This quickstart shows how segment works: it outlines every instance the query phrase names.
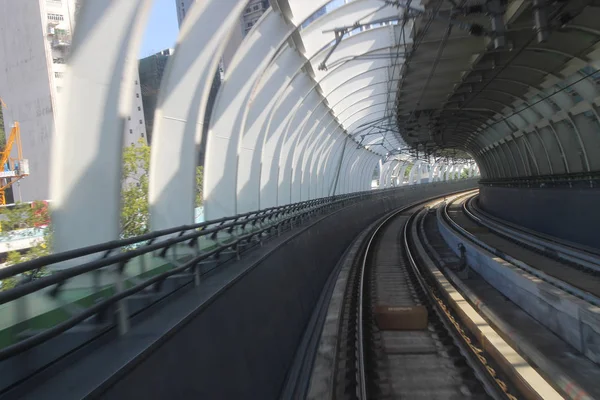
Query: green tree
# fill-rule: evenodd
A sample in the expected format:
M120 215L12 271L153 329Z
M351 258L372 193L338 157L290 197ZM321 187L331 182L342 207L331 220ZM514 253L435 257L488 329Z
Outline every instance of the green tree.
M150 159L150 148L141 138L139 144L129 146L124 149L122 178L123 182L122 192L121 215L121 235L125 238L131 237L143 234L148 232L149 228L148 193L148 175Z
M6 144L6 137L4 127L3 113L2 106L0 106L0 150L1 152L4 148Z
M126 238L147 233L149 229L148 187L150 156L150 147L141 139L138 144L129 146L124 149L123 159L121 221L121 236ZM43 229L42 239L35 246L24 251L12 251L7 254L7 265L12 265L31 260L49 254L51 249L52 239L52 230L50 225L46 229L39 227L48 225L50 221L47 204L43 202L34 202L33 204L19 203L12 207L5 207L0 209L0 234L10 239L17 235L22 235L23 229L34 228ZM197 207L202 205L203 167L199 165L196 169L196 193L195 202ZM5 290L17 284L17 278L3 280L0 289ZM37 270L20 277L33 279L44 274L45 270ZM35 230L29 230L29 234L34 235L40 232Z
M129 146L124 150L123 161L123 177L121 220L121 235L125 238L141 235L149 231L148 186L148 175L150 160L150 147L141 138L139 144ZM201 206L203 201L202 186L203 188L203 167L199 165L196 169L196 194L195 199L196 207Z
M195 206L198 207L202 206L203 202L203 166L197 166L196 169L196 189Z

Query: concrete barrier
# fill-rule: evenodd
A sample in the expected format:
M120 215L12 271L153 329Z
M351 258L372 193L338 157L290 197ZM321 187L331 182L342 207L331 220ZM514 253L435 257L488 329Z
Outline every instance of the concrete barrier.
M505 220L536 231L565 240L600 249L600 237L596 228L600 225L600 210L597 206L600 202L600 188L571 188L567 187L549 188L520 188L480 185L479 204L483 210L495 216Z
M568 293L563 290L532 275L472 242L452 229L441 216L441 207L438 211L438 225L441 234L452 249L458 256L458 244L462 243L466 249L468 265L499 291L538 321L594 362L600 363L600 308Z
M160 345L146 351L130 362L135 365L118 374L119 378L102 389L101 397L109 399L154 398L277 399L279 395L309 319L326 281L343 252L359 232L377 218L391 210L418 200L451 192L475 187L475 181L421 185L396 191L383 198L373 199L349 206L297 230L282 244L270 249L266 245L259 260L249 267L244 276L216 294L207 304L199 305L198 310L168 333Z

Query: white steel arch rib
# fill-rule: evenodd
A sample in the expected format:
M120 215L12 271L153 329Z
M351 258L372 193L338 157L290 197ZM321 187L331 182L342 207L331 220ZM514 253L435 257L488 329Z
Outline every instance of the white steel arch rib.
M384 144L380 139L386 132L372 133L367 125L383 118L393 119L394 88L400 77L400 39L402 27L398 25L372 26L362 32L346 35L326 62L328 70L318 70L336 37L330 29L399 16L399 10L376 0L356 0L330 11L307 26L300 28L311 15L330 2L326 0L272 0L270 8L254 26L236 53L226 74L210 119L205 168L205 207L207 219L307 199L369 188L373 169L389 148L404 145L397 135L390 135ZM128 72L137 53L151 0L94 2L84 1L73 50L72 76L85 77L86 69L102 71L103 78L92 77L83 85L79 82L67 89L70 102L64 109L71 115L81 108L77 118L64 121L53 151L52 187L56 208L57 251L118 238L119 232L121 134L119 128L130 107L122 100L129 89ZM208 95L224 46L245 7L244 0L204 0L193 3L184 21L161 87L154 127L149 186L151 229L160 229L193 222L194 194L194 175ZM110 22L111 26L102 31L112 33L118 46L109 47L92 40L98 27ZM98 154L111 160L111 167L94 167ZM77 121L97 121L97 129L81 129ZM71 151L74 144L98 142L84 151ZM368 132L374 141L369 147L359 142ZM89 219L107 221L96 230L86 229L94 223ZM105 87L95 91L94 80ZM69 209L69 214L61 212L63 206Z
M307 19L327 4L328 0L271 0L272 7L255 25L235 55L217 99L209 129L205 170L206 218L210 218L368 187L368 171L379 159L400 156L408 143L463 149L476 158L482 176L497 179L535 175L593 172L599 169L595 149L600 148L596 125L600 121L597 84L600 35L596 28L600 7L594 2L564 2L572 18L559 30L553 29L544 45L524 44L517 53L507 49L489 49L488 38L470 36L466 30L456 26L445 40L437 37L451 21L427 30L438 5L448 12L453 2L411 2L412 6L427 11L406 21L401 10L381 0L355 0L328 12L306 26ZM122 125L130 109L131 74L151 0L82 0L62 97L52 151L51 186L56 251L66 250L119 237ZM223 48L245 8L246 0L197 0L186 16L162 86L154 129L150 176L151 227L157 229L193 222L194 172L208 94ZM455 159L451 164L430 168L416 164L412 177L448 180L457 176L463 167ZM535 11L525 1L523 29L506 29L511 43L527 43ZM469 16L468 22L487 24L486 16ZM388 186L395 172L390 168L381 183ZM332 29L347 29L338 44ZM427 88L419 86L430 74L434 80ZM381 25L378 18L396 19ZM435 57L438 48L443 49L443 58Z
M116 239L119 235L119 229L123 124L132 106L133 75L135 58L141 40L151 1L147 0L118 1L114 0L102 2L88 1L83 6L79 14L76 34L73 41L69 63L66 68L64 92L59 101L56 135L53 140L50 193L52 200L53 242L54 252L66 251Z
M270 191L271 200L263 193L259 194L255 188L264 188L265 184L261 181L266 178L272 181L271 176L274 169L273 165L268 166L264 165L265 158L262 154L261 139L260 135L247 130L243 116L238 138L233 139L248 145L238 146L237 163L237 171L233 172L233 168L222 168L223 165L234 165L231 159L233 144L227 147L229 151L226 156L216 162L217 166L212 167L212 162L207 158L207 172L212 169L220 174L237 173L235 184L223 186L223 182L234 181L222 176L217 179L217 183L212 181L216 191L224 189L224 192L214 197L226 196L228 200L218 202L218 207L222 207L226 204L229 210L222 210L211 214L211 180L207 176L206 181L207 188L205 192L207 196L206 210L209 218L220 216L220 212L229 214L248 210L259 206L281 204L286 195L287 187L283 188L281 197L279 191L276 196L272 187ZM328 146L332 139L329 135L335 135L335 126L339 124L334 116L337 112L334 107L330 107L334 115L324 114L321 122L309 130L294 146L294 178L287 178L292 180L291 201L313 198L321 194L319 187L319 162L313 159L323 154L334 154L321 149L322 146ZM339 54L332 61L340 60L347 56L344 50L359 54L370 51L394 47L394 43L389 42L390 31L395 29L392 25L365 32L361 35L355 35L341 44L338 48ZM244 115L252 115L252 108L257 104L262 104L260 97L273 92L274 89L264 90L268 86L273 85L271 81L263 82L259 80L272 75L268 68L272 68L293 51L289 45L292 40L287 40L276 50L272 52L275 56L270 65L265 67L266 72L261 75L257 72L255 76L260 76L251 90L255 95L247 100L248 108L244 110ZM303 47L304 55L313 67L320 63L319 57L323 57L327 50L322 48L330 39L322 39L323 34L315 35L316 29L311 30L307 29L307 37L321 36L321 42L308 41L297 47ZM352 8L345 6L325 16L331 21L335 21L335 13L339 13L337 17L339 23L352 22L355 18L352 13L361 12L360 7L370 6L373 10L377 1L358 1L351 4ZM272 12L266 14L258 23L253 32L258 35L265 36L270 34L267 21L280 19L279 23L285 22L280 14ZM288 85L295 81L295 76L306 71L301 58L296 57L289 65L295 65L295 71L290 71L285 77L283 85ZM293 30L282 29L281 34L293 39L293 43L300 42L305 38L300 31L300 39L292 36L296 31L292 26ZM211 147L211 140L219 141L219 137L211 133L222 130L215 127L215 131L211 131L208 154L215 154ZM379 87L381 93L370 92L375 95L385 95L386 85L382 83ZM332 72L322 73L314 72L316 79L321 79ZM270 100L269 106L273 107L284 102L279 100L275 101ZM260 173L255 173L259 158L262 162ZM386 7L387 15L391 15L397 11L392 8ZM314 54L307 54L307 48L321 50ZM280 121L272 120L268 122L268 127L274 123L279 126ZM272 154L273 148L272 143L267 149L268 155ZM230 99L222 100L224 104L231 104ZM366 37L362 40L355 39L362 35ZM279 131L280 135L286 136L285 131ZM286 91L281 89L276 93L282 93ZM267 169L268 173L263 173L262 169ZM272 162L275 157L268 156ZM377 4L377 8L381 8L381 4ZM288 23L284 28L290 28ZM376 33L379 30L386 33ZM240 91L235 96L240 97ZM226 77L225 85L229 82ZM276 138L271 140L278 143ZM349 97L346 101L353 101ZM265 118L267 113L263 111ZM311 118L309 116L304 123ZM260 153L258 155L248 153ZM273 110L271 115L277 111Z

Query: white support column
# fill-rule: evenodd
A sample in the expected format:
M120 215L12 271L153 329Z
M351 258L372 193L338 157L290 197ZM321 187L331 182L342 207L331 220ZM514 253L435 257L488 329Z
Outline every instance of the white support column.
M399 182L399 186L403 186L404 184L404 179L406 172L406 170L410 164L408 162L404 162L406 163L401 167L398 178Z
M333 119L330 109L323 105L320 106L325 112L322 118L312 121L314 125L308 132L308 134L302 136L296 146L294 159L296 164L293 185L293 195L292 202L308 200L308 194L310 182L309 179L309 167L308 165L311 153L315 147L324 137L327 127Z
M240 0L209 0L195 3L190 9L182 25L175 53L171 58L162 81L155 118L149 177L149 205L151 228L162 229L193 223L195 202L195 168L197 164L197 151L200 145L208 97L219 62L232 29L238 22L245 3ZM212 180L211 167L208 161L205 170L205 179ZM206 216L210 218L210 211Z
M213 219L237 214L237 151L242 121L239 112L245 108L256 80L260 78L268 63L293 30L293 26L289 25L279 13L268 9L234 56L216 100L211 118L206 151L206 161L204 183L204 207L206 219Z
M53 142L50 194L52 199L53 240L54 252L60 252L118 239L120 232L120 199L122 162L123 130L125 119L130 113L138 50L151 4L151 0L111 1L90 1L83 2L75 31L69 63L66 67L64 92L61 97Z
M290 169L291 175L291 203L301 201L302 195L302 176L303 172L302 167L305 149L308 145L309 139L321 134L326 124L330 119L330 109L318 101L318 105L310 110L304 124L298 127L291 127L293 130L292 136L293 140L289 145L289 156L291 159ZM310 94L314 96L321 97L316 94Z
M279 93L284 89L292 78L292 73L303 60L294 49L286 47L264 75L260 83L255 89L248 103L248 109L242 124L242 136L239 144L237 170L237 211L241 213L264 208L260 201L260 189L262 150L269 117L277 101Z
M344 141L345 133L339 131L333 138L325 158L323 156L319 161L318 169L319 181L318 197L327 197L329 194L329 190L331 186L331 178L332 174L330 174L337 164L334 164L339 160L339 156L341 149L341 144Z
M336 144L339 140L339 136L344 134L343 130L340 127L330 135L325 145L322 150L313 161L314 165L315 185L315 198L318 198L326 196L324 192L324 179L325 181L324 167L334 154Z
M338 177L338 171L342 164L346 149L346 142L350 139L348 139L347 135L343 134L339 136L338 142L336 145L336 152L335 154L328 163L326 172L327 176L325 184L325 196L331 196L335 194L335 190L336 181Z
M371 158L367 167L366 174L364 178L363 185L363 190L368 191L366 190L371 190L371 184L373 179L374 171L380 159L381 158L377 155L372 153L370 153L369 157Z
M308 93L313 83L305 74L301 74L292 82L292 86L287 88L285 93L270 118L264 140L262 156L261 181L260 186L261 206L265 208L278 205L291 203L291 171L294 145L297 140L297 127L303 126L310 116L312 111L312 102L317 101L318 95L314 93L305 102L300 101L304 95Z
M399 161L397 160L393 160L391 164L387 174L386 175L386 187L391 187L393 186L392 181L392 177L394 173L399 165Z
M391 186L395 187L399 186L398 179L398 175L404 163L400 161L398 161L396 165L396 166L392 172L391 177Z
M409 175L408 184L411 185L415 184L415 181L416 183L415 177L418 173L419 166L421 162L422 161L417 160L413 165L410 171Z
M448 175L450 167L450 165L446 163L444 166L442 175L442 179L440 179L444 182L448 180Z
M361 149L361 157L362 161L358 176L357 176L354 189L355 192L360 192L366 190L364 184L366 174L367 175L369 167L370 167L372 158L371 157L372 153L364 149ZM372 170L370 172L372 175Z
M335 194L343 194L347 193L346 188L346 179L349 171L354 160L353 154L356 149L354 142L347 140L345 143L345 150L340 170L338 173L337 186L336 184L337 189Z
M358 152L357 161L356 165L350 179L350 193L357 192L359 187L361 178L364 171L364 167L366 159L366 155L364 150L361 148Z
M328 142L337 131L342 129L338 126L330 126L330 127L322 131L321 134L310 141L304 155L304 175L302 192L303 190L303 199L307 200L316 198L316 170L315 165L318 157L320 157L323 150L327 145Z
M434 163L430 170L429 175L429 181L430 183L435 181L436 179L436 174L440 173L439 172L440 164L441 163L437 162L435 163Z
M380 187L383 188L387 188L389 184L389 180L388 178L390 169L392 168L392 163L393 165L394 160L387 160L383 165L381 170L380 173Z
M352 154L350 160L348 169L345 171L344 188L344 193L351 193L352 189L352 181L360 159L359 156L359 152L357 148L356 150L356 146L352 141L352 148L351 150Z
M362 174L364 171L364 167L366 160L367 151L361 148L357 150L357 160L355 168L351 176L350 183L350 192L358 192L359 183L361 179Z

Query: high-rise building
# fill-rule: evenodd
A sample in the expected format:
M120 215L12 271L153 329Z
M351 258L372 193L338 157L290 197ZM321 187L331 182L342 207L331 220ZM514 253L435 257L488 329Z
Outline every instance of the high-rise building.
M270 7L268 0L249 0L247 5L243 12L239 22L238 29L234 29L224 51L221 62L221 72L226 71L237 49L245 36L252 28L265 11ZM179 26L181 24L194 2L203 0L175 0Z
M29 159L30 175L20 181L18 193L14 195L15 201L28 201L48 199L51 140L55 129L55 111L58 106L57 98L61 93L66 72L66 64L71 48L71 40L79 5L77 0L0 0L0 72L0 96L8 107L3 110L5 131L9 132L14 120L21 124L21 138L24 158ZM124 144L129 145L145 137L145 126L139 79L137 79L134 94L132 112L125 122L124 135Z
M154 120L154 116L158 100L158 95L162 79L166 68L167 62L173 53L173 49L165 49L165 50L139 60L138 66L141 88L143 107L145 118L147 136L149 145L151 145Z

